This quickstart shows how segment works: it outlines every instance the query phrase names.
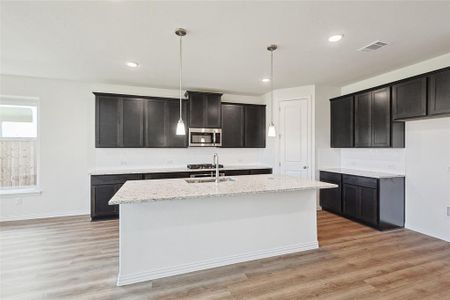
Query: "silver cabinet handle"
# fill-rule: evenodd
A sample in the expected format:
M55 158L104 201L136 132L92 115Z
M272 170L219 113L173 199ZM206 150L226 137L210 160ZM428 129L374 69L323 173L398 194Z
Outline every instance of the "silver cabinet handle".
M308 169L310 167L306 166L303 166L303 169Z

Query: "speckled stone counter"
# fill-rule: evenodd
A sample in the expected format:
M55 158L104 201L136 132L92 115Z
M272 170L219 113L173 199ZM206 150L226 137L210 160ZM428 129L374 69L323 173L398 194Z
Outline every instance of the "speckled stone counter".
M328 183L287 176L275 175L251 175L247 176L242 176L230 177L234 180L217 183L213 182L203 183L189 183L184 179L143 180L135 181L127 181L109 202L110 205L135 203L153 201L196 198L215 197L244 194L252 194L268 192L278 192L311 189L333 188L338 186Z

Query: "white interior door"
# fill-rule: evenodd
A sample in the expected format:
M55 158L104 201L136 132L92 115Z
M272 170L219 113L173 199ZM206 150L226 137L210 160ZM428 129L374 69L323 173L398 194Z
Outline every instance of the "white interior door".
M279 138L280 144L280 159L279 164L281 173L285 175L295 176L305 178L311 178L311 157L309 153L310 145L310 136L309 103L309 99L301 99L297 100L280 101L280 134Z

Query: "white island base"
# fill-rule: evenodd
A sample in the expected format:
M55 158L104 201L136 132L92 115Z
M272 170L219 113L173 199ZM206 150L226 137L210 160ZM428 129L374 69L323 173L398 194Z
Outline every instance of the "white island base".
M120 248L118 285L123 285L232 264L318 248L316 218L316 188L292 191L255 193L173 200L126 203L120 205Z

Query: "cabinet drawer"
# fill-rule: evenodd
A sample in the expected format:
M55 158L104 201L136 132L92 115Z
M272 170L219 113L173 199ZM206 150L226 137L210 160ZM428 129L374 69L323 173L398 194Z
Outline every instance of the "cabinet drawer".
M250 170L225 170L225 176L233 176L246 175L250 175Z
M140 174L116 174L114 175L95 175L91 176L91 184L93 185L106 184L122 184L126 182L128 180L138 180L142 179L142 175Z
M341 183L341 174L337 173L322 171L320 171L320 180L326 182L336 183L339 184Z
M144 179L165 179L184 178L188 178L190 177L190 173L186 172L166 172L162 173L154 173L144 174Z
M250 173L251 175L262 174L272 174L272 169L252 169L251 171L250 169Z
M373 178L362 177L350 175L345 175L344 173L343 178L344 185L345 184L350 184L354 185L367 187L372 188L377 188L377 179Z

